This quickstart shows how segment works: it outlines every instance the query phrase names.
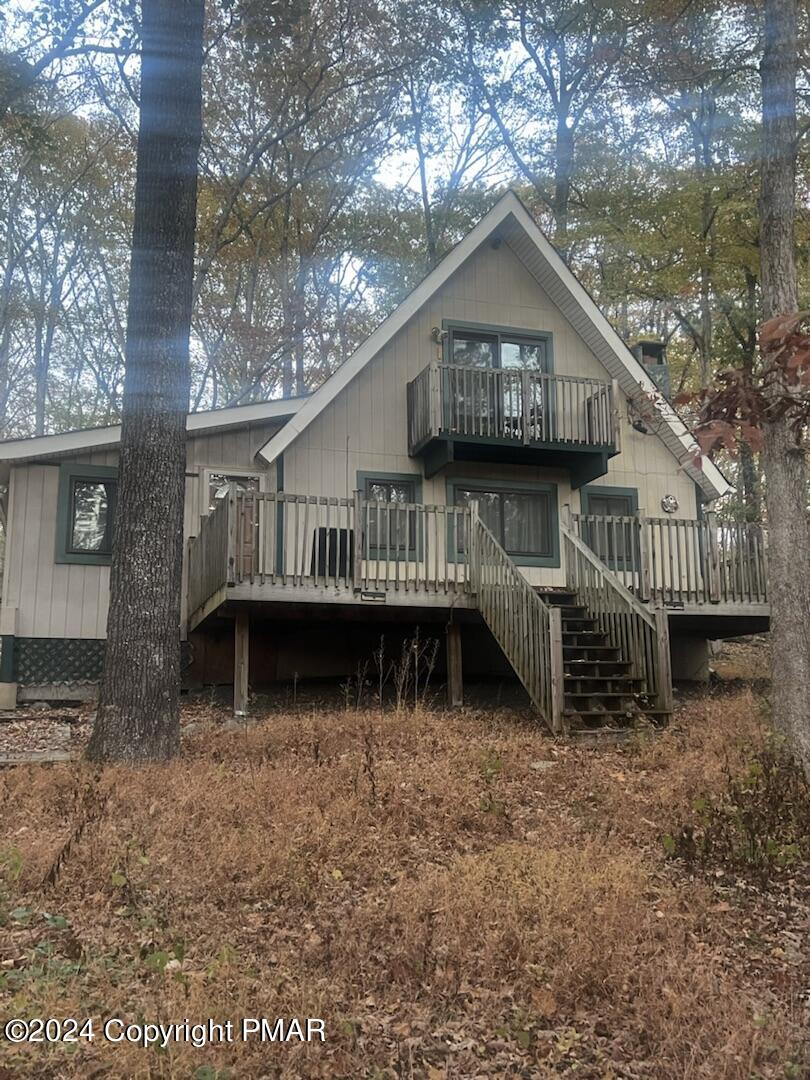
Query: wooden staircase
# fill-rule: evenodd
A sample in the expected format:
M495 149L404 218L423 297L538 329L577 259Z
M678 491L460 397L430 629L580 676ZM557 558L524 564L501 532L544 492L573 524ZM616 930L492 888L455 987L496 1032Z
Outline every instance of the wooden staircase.
M643 719L659 724L666 716L646 692L644 680L632 673L633 661L622 654L623 649L610 643L607 633L599 628L598 621L573 591L537 589L538 596L549 608L559 608L561 617L563 664L563 711L565 728L571 733L604 729L625 729L635 726Z
M651 610L626 588L588 546L565 525L561 525L561 543L565 561L567 585L563 590L534 589L479 517L475 503L470 508L467 558L470 587L482 616L542 718L554 734L622 731L632 727L644 717L653 722L665 720L672 708L668 623L664 609Z

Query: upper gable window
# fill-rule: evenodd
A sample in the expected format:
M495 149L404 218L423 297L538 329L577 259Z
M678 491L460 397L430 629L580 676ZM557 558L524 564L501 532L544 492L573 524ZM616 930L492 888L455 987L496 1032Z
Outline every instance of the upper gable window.
M551 368L551 335L547 333L535 333L500 327L488 327L470 324L466 325L450 325L448 332L448 359L451 364L480 368L495 368L526 369L537 372L549 372Z

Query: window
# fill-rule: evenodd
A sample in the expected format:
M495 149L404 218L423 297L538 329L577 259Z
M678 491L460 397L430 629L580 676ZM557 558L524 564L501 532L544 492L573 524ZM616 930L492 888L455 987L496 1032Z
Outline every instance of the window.
M118 483L116 468L67 464L61 466L57 512L56 561L62 563L77 563L102 565L110 563Z
M604 518L604 521L589 520L584 523L583 537L600 559L613 569L631 568L632 563L634 524L628 521L618 521L609 519L634 517L639 502L636 489L612 488L584 488L581 495L582 513L589 518Z
M448 333L449 362L456 365L484 368L489 367L527 369L537 372L546 372L550 371L551 347L551 335L493 327L456 326L450 325Z
M481 485L455 482L451 485L452 503L457 506L466 506L477 500L480 518L508 554L527 565L559 565L559 544L557 519L556 488L552 485ZM461 555L464 549L464 537L460 534L456 539L456 552Z
M417 504L421 499L421 483L419 477L393 474L358 474L359 488L365 500L372 504L366 509L365 522L364 550L375 555L389 553L396 558L406 555L416 557L417 541L416 512L374 506L373 503L402 504Z
M551 366L551 337L547 334L536 334L504 328L479 328L467 326L451 326L448 333L448 358L452 365L482 370L499 369L503 374L469 380L463 373L449 374L445 394L455 399L450 411L463 433L493 434L497 437L512 439L523 438L524 428L528 423L531 437L542 441L544 432L549 430L549 403L544 402L544 386L542 380L534 379L527 385L518 373L525 370L535 374L549 373Z
M260 488L260 479L258 475L233 474L221 472L207 471L208 497L208 512L212 511L216 505L217 501L227 496L230 486L235 485L237 493L243 493L249 491L258 492Z

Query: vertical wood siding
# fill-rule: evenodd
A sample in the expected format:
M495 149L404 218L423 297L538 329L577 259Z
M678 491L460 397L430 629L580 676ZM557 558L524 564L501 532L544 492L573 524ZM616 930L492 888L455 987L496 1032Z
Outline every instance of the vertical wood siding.
M556 373L607 379L606 370L507 244L495 249L485 243L408 323L390 343L285 452L285 487L289 492L350 496L359 471L420 473L421 463L408 457L406 385L434 359L441 359L439 347L431 340L431 328L441 327L444 320L485 323L553 333L553 366ZM657 436L638 433L627 423L627 405L622 395L620 410L622 420L621 453L610 460L608 473L594 483L638 488L639 507L651 514L659 513L661 496L675 493L679 503L678 517L696 517L695 486ZM568 502L575 513L580 509L579 491L571 492L567 473L546 469L461 463L452 466L452 475L505 480L528 479L557 483L561 506ZM424 503L446 502L446 476L423 479L422 494ZM562 570L533 568L525 571L531 582L551 585L564 584Z
M507 244L495 249L485 243L294 443L284 454L285 490L294 493L350 497L359 471L421 473L421 464L408 456L406 386L438 353L430 331L447 320L494 324L553 333L553 369L560 374L607 378L607 374L592 352ZM19 609L17 633L24 636L104 637L106 625L109 570L105 567L54 564L55 524L59 467L33 464L12 468L9 529L2 604ZM628 425L626 402L622 399L622 453L610 460L608 473L595 483L638 488L638 507L655 517L663 494L677 495L680 517L696 517L695 487L657 436L640 434ZM202 469L254 468L266 472L266 489L275 487L275 467L264 466L255 456L277 425L266 423L189 439L187 462L185 536L195 535L205 506L200 476ZM579 492L571 492L567 473L560 470L464 463L453 466L452 477L551 482L557 485L560 511L566 503L579 512ZM446 476L422 480L422 498L425 503L447 503ZM563 568L525 568L531 583L560 586L566 581ZM116 464L116 452L101 452L75 458L89 464Z
M109 589L109 567L55 563L57 498L59 477L59 464L27 464L11 468L9 503L9 532L7 538L2 600L4 607L17 608L17 635L30 637L105 638ZM204 504L201 475L204 467L225 471L231 468L249 468L267 475L268 487L273 481L275 470L255 459L256 451L278 427L272 424L260 424L192 438L188 442L184 537L196 534ZM112 450L74 456L72 461L96 465L117 465L118 453Z

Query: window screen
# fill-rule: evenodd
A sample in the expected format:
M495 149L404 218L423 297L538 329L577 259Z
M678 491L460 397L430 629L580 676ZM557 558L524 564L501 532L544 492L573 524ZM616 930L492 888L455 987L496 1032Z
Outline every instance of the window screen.
M604 521L594 520L588 521L586 527L586 539L589 545L602 561L613 568L630 565L633 542L633 524L628 521L616 521L615 518L629 518L635 515L635 500L631 495L620 493L587 493L587 517L604 518Z
M366 546L379 552L389 551L393 553L416 552L416 515L414 511L397 510L387 507L375 506L374 503L414 504L416 500L416 481L365 478L365 497L373 504L368 508L366 520L367 525Z

